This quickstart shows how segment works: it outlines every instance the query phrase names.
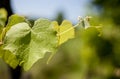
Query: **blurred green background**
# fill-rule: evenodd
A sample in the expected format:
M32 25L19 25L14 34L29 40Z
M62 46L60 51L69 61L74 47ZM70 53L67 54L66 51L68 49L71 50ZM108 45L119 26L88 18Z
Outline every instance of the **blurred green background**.
M31 22L40 17L48 18L52 20L57 20L61 25L61 22L65 19L71 20L74 25L77 23L77 18L79 15L82 16L91 15L90 25L94 27L83 30L80 29L76 30L76 37L67 41L67 42L63 44L59 47L57 52L50 62L48 63L50 64L46 64L49 54L46 54L45 58L41 60L38 61L30 70L26 72L22 71L22 69L18 67L16 70L12 69L6 64L4 62L1 58L0 61L0 79L13 79L13 76L20 76L19 79L120 79L120 0L72 0L68 1L60 0L55 1L49 0L44 0L46 1L39 0L37 3L37 0L33 1L28 1L18 0L1 0L0 3L0 8L5 8L8 12L8 16L9 16L14 13L20 14L25 16L30 19ZM17 75L13 74L11 73L17 73ZM54 6L49 6L52 5ZM101 26L100 28L98 27Z

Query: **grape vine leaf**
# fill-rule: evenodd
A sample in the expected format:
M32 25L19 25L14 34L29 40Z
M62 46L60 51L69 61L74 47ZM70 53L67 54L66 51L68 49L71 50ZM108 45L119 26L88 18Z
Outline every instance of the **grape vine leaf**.
M11 66L11 67L16 68L19 63L19 62L14 54L9 51L5 50L3 50L3 45L1 45L0 48L0 58L2 58L5 62Z
M6 34L5 40L4 49L5 50L9 51L14 54L19 62L19 65L23 67L25 71L29 70L35 62L44 57L44 55L48 52L54 53L56 52L57 42L58 42L57 40L56 33L51 24L52 24L52 22L46 19L38 19L35 23L32 28L26 23L22 22L24 23L19 23L11 27L11 28Z
M12 15L11 15L8 20L8 22L5 28L3 25L4 29L3 27L0 35L0 42L3 43L3 40L7 31L14 25L21 22L27 22L27 20L22 16L20 16L16 14Z
M4 28L5 24L5 23L7 19L7 12L4 8L0 8L0 46L2 43L2 35L3 37L2 32Z
M2 26L3 28L7 19L7 12L4 8L0 8L0 29Z
M58 45L60 45L65 42L69 39L74 38L74 34L75 34L74 32L74 28L71 22L67 20L64 20L60 26L58 24L55 20L53 23L54 28L57 32L58 41Z
M23 17L25 16L20 16L16 14L12 15L11 15L8 20L8 22L6 26L6 31L7 31L14 25L21 22L27 22L26 18Z

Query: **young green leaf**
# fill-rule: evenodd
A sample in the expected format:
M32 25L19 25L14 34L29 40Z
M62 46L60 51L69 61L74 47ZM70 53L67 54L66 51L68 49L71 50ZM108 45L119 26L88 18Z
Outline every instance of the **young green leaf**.
M54 21L53 24L54 28L57 32L58 41L58 45L60 45L65 42L69 39L74 38L74 26L73 28L72 23L66 20L64 20L60 26L59 26L57 22Z
M3 43L3 40L6 33L13 25L23 22L27 22L27 20L22 16L20 16L16 14L15 14L11 16L10 16L8 20L8 22L5 28L2 28L1 32L0 33L0 42ZM4 26L3 25L3 27L4 27Z
M0 11L0 28L5 26L5 23L7 19L7 11L3 8L1 8Z
M46 19L38 19L35 23L33 27L31 29L30 26L26 23L20 23L13 26L11 28L7 33L5 39L5 43L4 48L5 50L9 50L12 53L16 55L18 62L19 60L19 65L23 66L24 70L29 70L35 62L44 57L44 55L48 52L50 52L55 53L56 51L57 42L57 38L54 30L51 24L51 21L50 21Z
M19 65L19 60L18 62L17 58L15 54L10 52L11 51L5 50L3 50L3 45L1 45L0 48L0 58L1 58L8 64L13 68L14 68L18 67L16 66Z
M3 32L4 28L6 20L7 20L7 11L3 8L1 8L0 11L0 45L2 45L3 44L2 39L3 35L4 37Z
M7 31L14 25L22 22L26 22L26 19L22 16L20 16L16 14L12 15L11 15L8 20L8 22L6 26L6 31Z

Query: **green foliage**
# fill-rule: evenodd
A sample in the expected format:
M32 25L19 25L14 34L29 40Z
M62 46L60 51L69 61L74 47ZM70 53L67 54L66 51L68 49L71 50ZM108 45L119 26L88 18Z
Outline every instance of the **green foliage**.
M45 54L45 53L50 52L55 53L57 44L57 41L55 32L52 26L51 27L51 22L49 20L43 19L38 19L35 23L33 27L32 28L26 23L19 23L11 27L11 28L6 34L4 44L4 50L7 50L14 54L19 62L19 64L21 67L22 65L24 69L27 70L39 59L43 58Z
M19 63L19 62L14 54L9 51L5 50L3 50L3 46L0 46L0 58L2 58L5 62L11 66L11 67L16 68L16 67Z
M66 20L64 20L60 26L59 26L57 22L54 21L53 24L55 29L57 33L57 37L59 38L57 38L59 42L58 41L58 45L60 45L65 42L69 39L74 38L74 28L71 22L70 22Z
M93 19L91 22L89 17L81 18L79 16L79 22L74 27L70 21L64 20L61 25L58 25L58 22L54 21L51 21L47 19L39 19L34 22L34 25L32 25L22 16L17 15L13 15L9 18L7 26L6 27L2 26L0 36L1 34L0 41L1 42L0 47L0 58L1 58L8 64L12 67L15 68L19 65L20 66L22 66L25 71L28 71L37 61L41 59L41 60L47 55L45 54L50 54L47 58L48 62L50 59L52 63L51 57L55 56L55 59L56 63L53 63L53 70L55 67L55 72L52 72L57 75L53 78L58 79L58 75L59 74L62 74L63 69L65 72L63 73L69 72L65 78L72 79L110 79L115 78L120 76L118 72L119 71L120 63L120 33L120 29L116 27L112 27L116 25L109 24L102 26L99 23L98 26L95 20L93 23ZM57 58L55 54L56 52L61 54L61 52L64 56L59 55ZM53 79L52 77L48 79ZM57 71L59 73L57 74L56 73ZM60 69L60 73L59 72Z
M56 32L59 32L53 27L56 27L53 22L50 21L46 19L40 19L36 20L33 26L22 16L16 15L17 14L10 16L8 20L8 23L4 29L2 29L1 38L1 42L0 51L1 49L0 56L1 58L12 67L15 68L19 65L23 67L25 71L26 70L29 70L36 61L43 58L46 53L51 53L51 55L48 60L49 61L56 51L59 43L61 44L60 42L64 43L66 41L70 38L71 38L71 35L69 38L69 35L73 34L72 35L73 38L74 32L74 28L71 34L67 34L69 31L65 33L68 35L68 37L64 39L62 38L56 39L60 36L65 36L64 34L62 35L57 36ZM60 30L59 34L67 30L65 29L73 28L71 23L68 21L64 21L62 25L62 29L60 28L61 32ZM59 28L58 26L57 28ZM66 27L67 25L67 28Z
M3 8L1 8L0 11L0 28L5 26L5 23L7 19L7 13L5 9Z
M24 22L28 22L27 21L23 16L20 16L16 14L15 14L13 15L12 15L9 17L8 22L6 26L6 31L7 31L14 25L18 23Z
M16 15L16 14L9 17L8 22L6 26L6 28L4 28L5 24L7 17L7 15L5 15L5 11L4 14L3 12L4 16L3 18L6 20L3 21L4 23L3 27L2 25L1 27L0 38L0 42L3 43L3 40L6 33L12 26L18 23L23 22L27 22L27 20L22 16ZM2 10L4 11L4 9Z
M1 34L5 25L7 18L7 13L5 9L3 8L1 8L0 11L0 46L2 42L2 35Z

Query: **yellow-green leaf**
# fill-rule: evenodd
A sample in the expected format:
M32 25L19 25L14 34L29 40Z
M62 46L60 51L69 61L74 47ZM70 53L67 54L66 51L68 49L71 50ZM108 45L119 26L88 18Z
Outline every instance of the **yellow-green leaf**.
M55 20L53 23L54 28L57 32L58 41L58 45L60 45L65 42L69 39L74 38L75 33L74 32L74 28L71 22L67 20L64 20L60 26L58 24Z

